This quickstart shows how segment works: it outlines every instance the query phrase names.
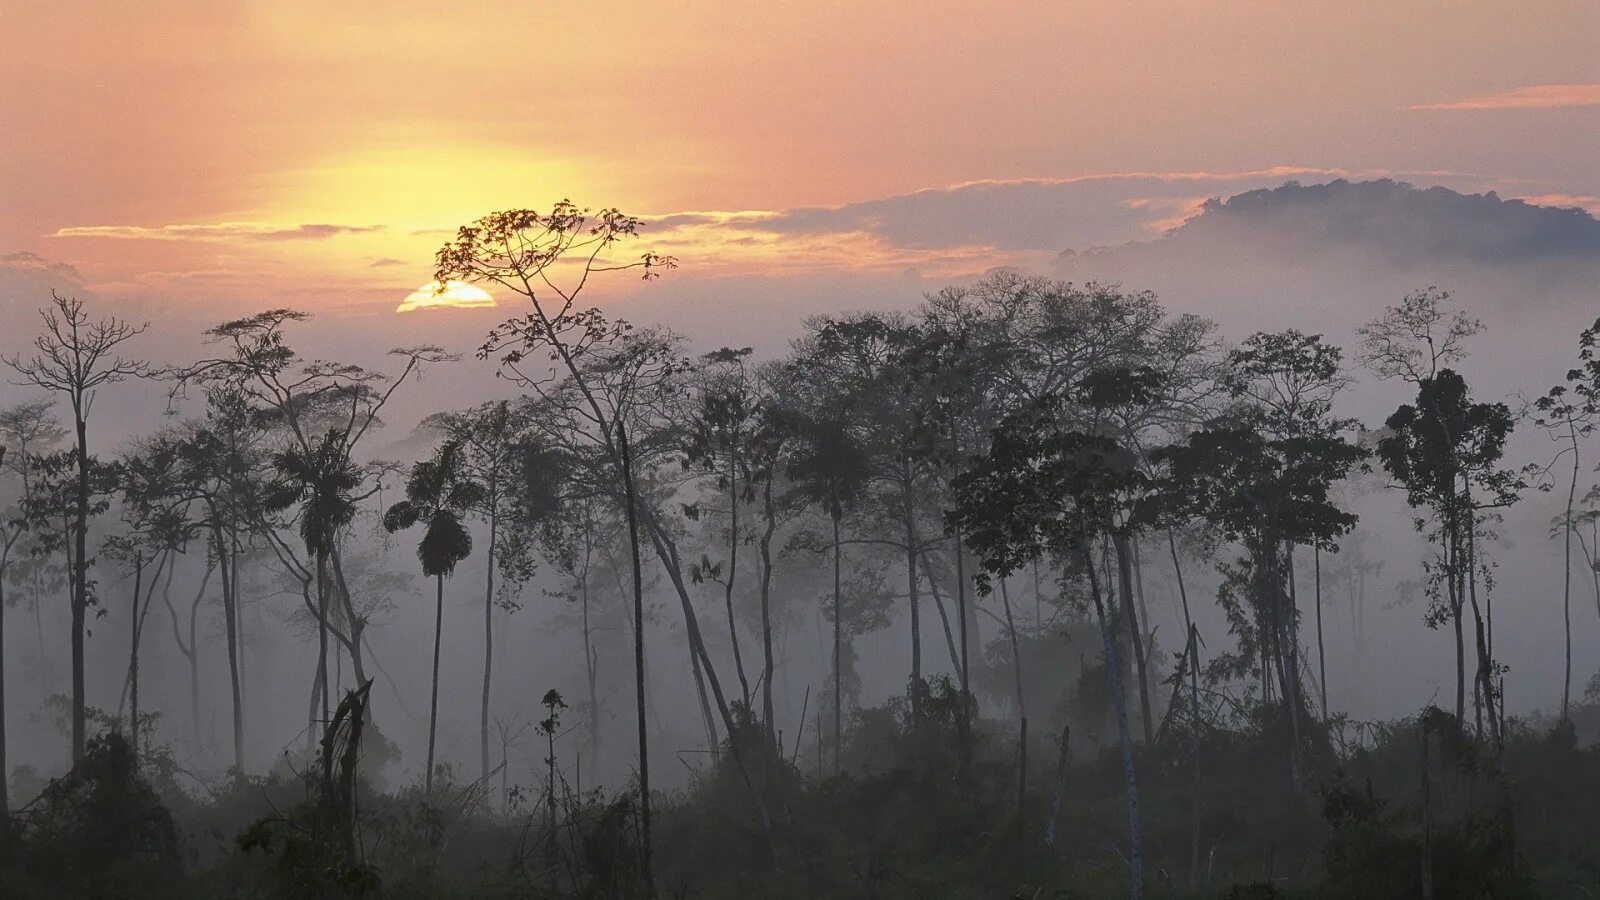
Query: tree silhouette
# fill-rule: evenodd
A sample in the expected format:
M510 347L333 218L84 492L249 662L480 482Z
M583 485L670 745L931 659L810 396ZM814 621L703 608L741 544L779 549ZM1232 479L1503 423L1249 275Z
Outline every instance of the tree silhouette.
M1116 648L1096 566L1096 547L1120 532L1126 534L1130 505L1148 488L1148 479L1133 463L1131 455L1108 437L1061 429L1056 415L1058 404L1047 400L1031 411L1008 416L995 431L986 455L973 461L956 483L957 501L952 517L967 535L988 576L1005 577L1040 555L1052 556L1087 583L1099 626L1117 720L1129 821L1129 872L1131 897L1142 898L1144 885L1139 800L1125 696Z
M494 283L528 301L530 313L494 329L479 355L500 357L501 368L525 387L541 392L555 381L574 395L569 407L583 422L583 441L601 452L613 474L613 484L632 485L632 463L623 459L619 436L633 430L626 419L632 393L641 385L651 385L665 362L644 343L621 340L632 326L610 326L598 312L577 306L593 274L634 270L647 280L676 264L675 259L648 250L627 261L615 257L618 246L638 236L642 221L612 208L593 212L562 200L547 213L524 209L495 212L459 229L456 237L437 252L435 277L442 285L450 279ZM770 832L770 817L752 778L737 736L738 730L705 647L676 546L651 508L640 508L638 493L628 491L627 505L649 539L678 596L694 657L704 666L735 759L764 832ZM651 839L647 830L643 835L646 892L653 896L656 888L650 860ZM612 364L597 368L585 357L610 348ZM577 263L575 277L561 283L557 264ZM539 371L524 367L531 355L545 358L550 366ZM641 814L649 802L641 751ZM617 376L607 391L607 372Z
M328 563L336 548L339 534L354 518L358 501L353 493L362 483L361 470L348 458L349 444L344 432L329 429L309 450L294 446L274 454L272 464L279 478L267 495L265 509L279 512L295 506L294 521L297 532L308 554L313 558L316 583L319 643L316 682L320 687L322 720L327 722L329 714L328 638L329 630L329 582ZM353 620L350 624L350 645L355 647L359 632Z
M1438 527L1429 534L1441 550L1429 576L1435 590L1442 582L1444 605L1430 609L1429 624L1434 626L1448 618L1455 621L1457 653L1457 691L1455 710L1458 722L1465 722L1465 657L1462 634L1462 610L1471 606L1477 659L1474 693L1481 731L1482 713L1486 705L1491 737L1498 746L1500 738L1496 708L1495 665L1485 635L1484 616L1469 580L1473 563L1471 544L1480 509L1508 506L1516 501L1522 484L1512 472L1497 468L1515 422L1506 404L1473 402L1464 379L1451 369L1443 368L1419 381L1416 403L1402 405L1385 421L1389 434L1378 442L1376 452L1385 469L1406 491L1410 506L1432 510ZM1426 523L1419 519L1416 526L1422 531Z
M530 432L531 426L525 409L504 400L488 403L461 413L443 413L430 416L423 425L438 431L459 448L458 457L461 478L471 480L481 487L479 499L471 511L486 524L487 535L484 604L484 651L482 688L480 698L480 779L489 777L490 744L489 739L491 678L494 655L494 609L497 603L496 574L503 571L508 577L502 588L510 591L533 576L528 534L554 515L553 497L537 496L558 479ZM510 609L512 598L503 602Z
M416 552L424 574L436 579L436 613L425 791L431 795L437 718L438 683L444 585L445 578L453 573L456 565L470 555L473 545L471 536L463 521L464 516L484 501L483 485L465 476L461 445L448 441L431 458L414 466L406 484L405 498L391 506L384 512L383 527L391 533L410 528L420 522L425 527Z
M844 423L836 419L809 420L800 418L795 422L796 448L787 470L798 495L823 509L831 525L833 635L834 727L834 769L838 773L841 757L843 693L842 682L842 634L844 615L842 608L842 554L841 525L846 510L857 500L865 486L869 472L866 454Z
M1572 674L1572 636L1571 615L1572 545L1579 530L1574 515L1579 475L1583 463L1582 440L1590 436L1600 424L1600 361L1596 352L1600 337L1600 319L1579 334L1578 365L1566 373L1564 383L1552 387L1534 402L1534 422L1563 446L1550 467L1564 455L1571 456L1571 470L1560 529L1564 544L1562 601L1564 637L1564 669L1561 708L1561 719L1568 722Z
M73 545L71 555L72 757L75 763L83 757L86 735L84 659L85 622L90 600L87 545L91 500L92 467L86 424L99 390L104 386L153 374L147 363L118 356L121 346L144 332L146 325L134 325L114 317L92 321L82 300L52 293L52 306L40 311L44 331L33 340L35 355L25 360L19 354L3 361L21 378L20 383L65 395L73 416L73 433L75 437L76 491L71 538Z

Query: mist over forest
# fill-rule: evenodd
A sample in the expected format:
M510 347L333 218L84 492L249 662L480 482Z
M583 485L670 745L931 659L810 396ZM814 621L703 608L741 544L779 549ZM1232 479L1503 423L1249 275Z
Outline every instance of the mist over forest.
M6 257L0 453L4 807L0 875L8 896L799 896L1585 897L1600 880L1591 792L1600 785L1600 496L1594 427L1600 422L1600 222L1585 212L1390 181L1335 181L1256 190L1207 202L1160 237L1066 249L1042 265L943 279L927 273L842 281L838 293L753 277L683 281L688 264L652 245L653 222L572 204L491 213L444 239L431 273L439 292L486 287L498 306L420 309L380 328L368 313L222 304L153 314L141 299L96 295L73 269L27 253ZM913 243L927 203L1019 203L955 193L793 215L795 229L859 215Z

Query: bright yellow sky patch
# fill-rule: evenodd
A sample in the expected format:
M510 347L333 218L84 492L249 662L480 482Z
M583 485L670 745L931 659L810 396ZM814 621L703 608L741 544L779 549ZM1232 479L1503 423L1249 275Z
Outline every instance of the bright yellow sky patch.
M450 279L441 290L437 281L425 285L408 295L397 308L396 312L404 313L426 308L467 308L492 307L497 305L491 295L477 286Z

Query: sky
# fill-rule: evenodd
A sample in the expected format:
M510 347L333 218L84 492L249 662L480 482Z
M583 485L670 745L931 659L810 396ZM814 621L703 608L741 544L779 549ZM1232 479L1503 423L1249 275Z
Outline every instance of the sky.
M431 255L454 228L496 208L544 208L562 198L646 216L648 242L680 257L678 278L716 294L720 279L753 275L790 282L782 290L870 290L875 278L953 279L1004 264L1045 264L1061 250L1153 238L1195 213L1205 199L1284 182L1383 176L1600 210L1600 3L1576 2L1235 2L909 3L624 2L611 4L192 2L103 3L10 0L0 18L8 43L0 69L0 265L69 270L71 287L102 296L136 298L155 313L224 304L388 313L430 275Z

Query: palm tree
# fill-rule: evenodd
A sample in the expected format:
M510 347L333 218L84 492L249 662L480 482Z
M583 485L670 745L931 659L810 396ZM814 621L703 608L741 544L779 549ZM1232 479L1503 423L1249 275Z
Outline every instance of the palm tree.
M451 441L441 446L432 459L416 463L406 485L406 498L389 507L383 518L383 527L391 534L422 522L426 530L416 549L424 574L436 578L436 613L425 791L431 794L435 747L444 579L453 573L456 565L471 554L472 538L463 521L464 516L483 502L483 487L465 475L463 454L459 442Z
M334 550L339 531L353 521L357 499L351 494L362 482L361 470L350 460L344 432L335 429L328 432L307 450L295 446L273 456L273 467L279 475L279 482L268 495L265 505L269 510L280 511L298 503L297 528L308 553L314 557L318 597L319 655L317 679L321 687L322 718L329 721L327 657L328 615L327 590L327 561Z

